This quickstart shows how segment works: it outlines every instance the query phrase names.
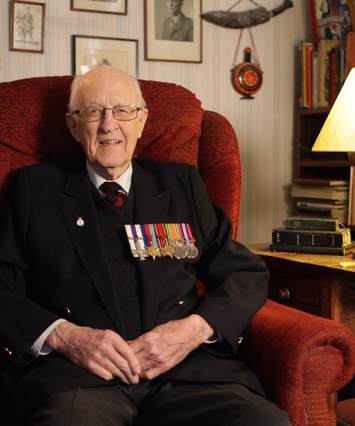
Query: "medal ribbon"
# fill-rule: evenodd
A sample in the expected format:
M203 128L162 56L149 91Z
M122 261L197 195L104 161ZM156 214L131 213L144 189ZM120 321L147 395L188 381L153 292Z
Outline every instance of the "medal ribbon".
M131 249L132 255L135 257L139 257L137 252L136 249L134 242L134 238L132 232L131 225L125 225L125 229L128 237L128 241Z
M145 246L148 247L149 247L152 240L151 236L149 239L149 236L147 232L147 228L149 232L149 226L144 224L140 226L143 237Z
M149 233L147 229L147 233L152 239L154 246L159 249L158 241L157 240L155 231L153 223L148 225L149 229Z
M195 240L195 239L192 234L190 226L190 224L186 224L187 228L188 235L191 242L193 243Z

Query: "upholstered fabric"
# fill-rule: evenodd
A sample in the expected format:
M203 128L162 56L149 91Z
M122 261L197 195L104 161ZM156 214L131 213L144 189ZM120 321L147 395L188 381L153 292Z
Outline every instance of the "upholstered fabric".
M269 301L257 314L252 321L244 340L243 346L262 381L269 397L288 413L295 426L326 426L332 424L327 404L327 398L341 387L351 378L355 368L355 341L351 333L339 323L300 312ZM219 114L202 110L199 102L191 92L177 85L150 81L141 81L142 88L150 113L142 138L137 145L136 156L193 164L197 165L205 181L212 200L227 211L233 223L235 236L238 222L241 178L239 154L237 140L232 126ZM35 78L0 84L0 197L4 192L5 182L10 172L23 165L33 164L44 160L73 158L82 155L79 145L74 142L66 128L64 116L72 76ZM0 418L0 425L8 424Z
M341 324L334 321L316 316L268 301L251 322L247 336L248 343L247 348L248 358L264 384L267 394L289 413L295 426L312 425L324 426L334 424L335 419L330 417L331 414L328 409L328 397L345 385L353 377L355 365L355 338L350 331Z

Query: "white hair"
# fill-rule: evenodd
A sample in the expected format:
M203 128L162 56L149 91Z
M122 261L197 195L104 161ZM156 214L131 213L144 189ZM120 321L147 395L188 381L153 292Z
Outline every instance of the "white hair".
M75 100L77 93L79 87L82 79L87 74L82 74L80 75L76 75L73 80L71 84L70 96L68 106L69 111L73 111L76 107L75 104ZM133 76L127 74L127 75L131 81L134 90L138 101L139 106L144 107L147 105L143 97L141 89L137 78ZM91 70L98 69L104 67L119 71L121 71L109 65L99 65Z

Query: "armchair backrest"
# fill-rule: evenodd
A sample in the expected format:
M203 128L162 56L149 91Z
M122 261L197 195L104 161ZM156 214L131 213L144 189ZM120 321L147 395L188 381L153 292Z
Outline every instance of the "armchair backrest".
M141 88L149 110L149 115L143 135L136 146L135 157L193 164L199 168L213 202L225 209L233 224L235 238L238 221L241 177L238 145L234 130L225 118L216 113L202 110L200 102L191 91L175 84L141 80ZM65 121L66 105L68 101L72 75L61 77L39 77L14 81L0 84L0 196L4 193L4 189L13 171L22 166L33 164L43 161L69 159L82 156L81 148L74 140L67 129Z

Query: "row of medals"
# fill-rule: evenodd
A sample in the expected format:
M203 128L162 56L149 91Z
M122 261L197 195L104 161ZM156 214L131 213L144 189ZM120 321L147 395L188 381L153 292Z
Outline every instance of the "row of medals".
M154 260L158 257L167 257L179 259L187 258L192 259L196 258L198 255L198 249L194 243L194 238L190 239L188 238L184 240L181 239L175 240L168 238L167 235L159 235L154 226L156 240L158 245L155 245L153 240L150 240L148 244L145 245L144 238L130 236L127 231L127 227L140 227L145 225L125 225L127 234L129 240L133 241L134 246L131 245L131 251L133 256L142 260L144 260L150 256ZM169 226L170 224L165 225Z

